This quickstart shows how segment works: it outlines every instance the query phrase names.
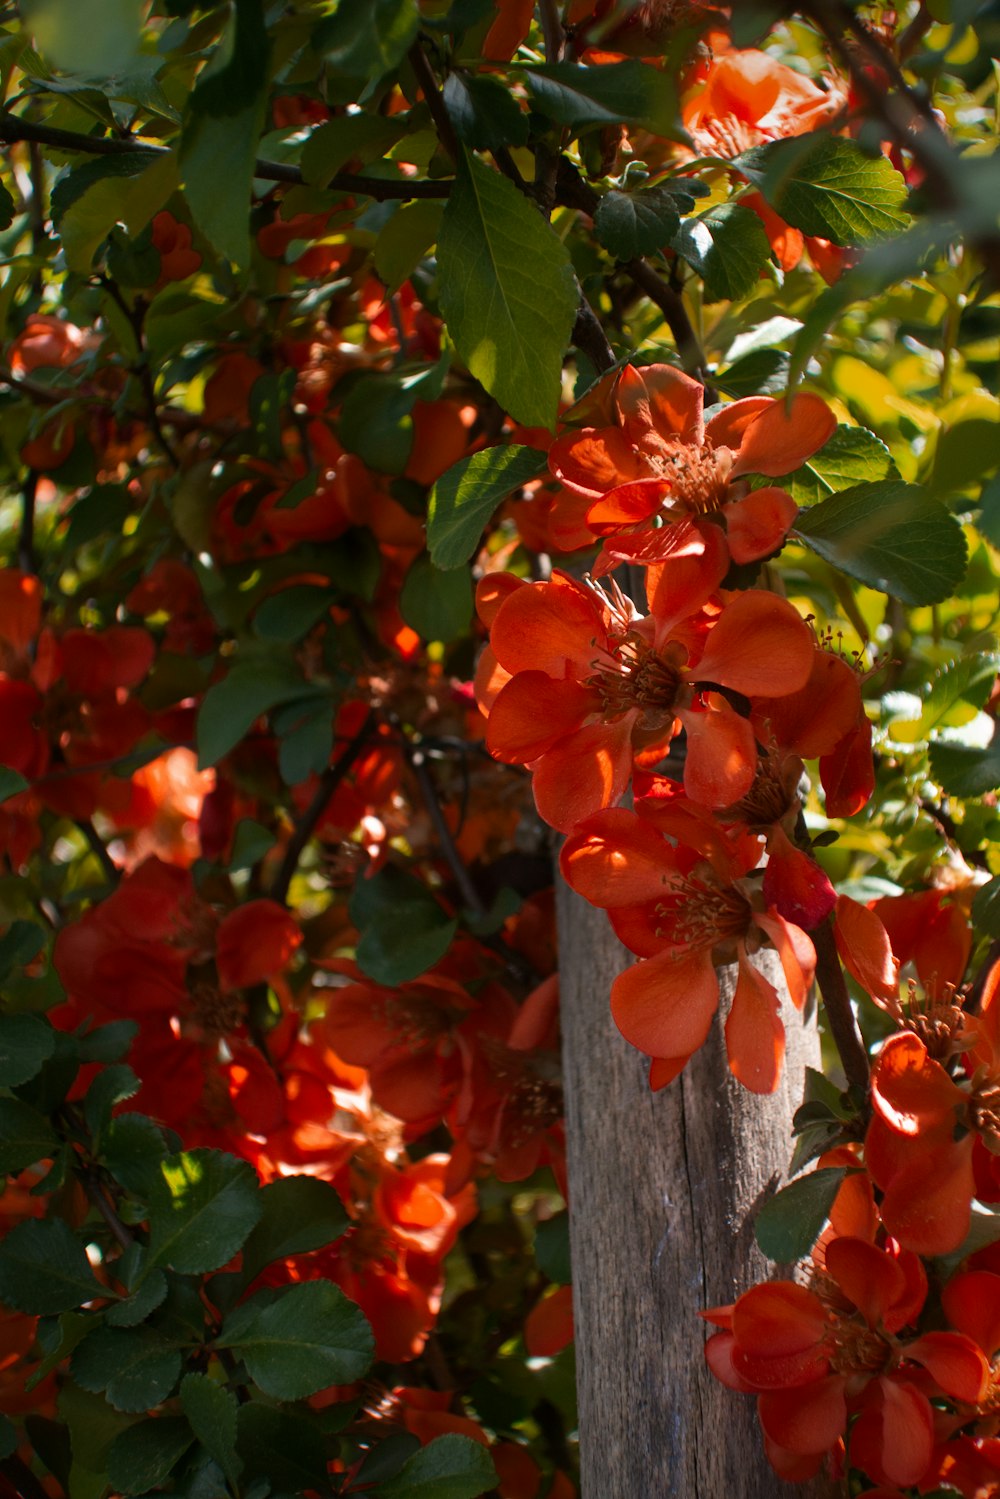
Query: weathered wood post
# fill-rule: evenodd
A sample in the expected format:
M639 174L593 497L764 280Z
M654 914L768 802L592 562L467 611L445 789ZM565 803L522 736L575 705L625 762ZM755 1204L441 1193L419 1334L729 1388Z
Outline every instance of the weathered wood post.
M723 972L721 1013L707 1044L669 1088L654 1096L647 1087L647 1063L620 1036L609 1014L611 980L632 959L615 938L604 916L563 885L559 891L558 912L583 1499L773 1499L795 1495L823 1499L837 1492L823 1479L798 1487L780 1482L766 1462L752 1400L724 1389L707 1373L702 1352L704 1329L696 1313L706 1306L725 1303L772 1272L753 1239L754 1212L788 1167L791 1118L802 1098L803 1068L818 1059L816 1027L786 1004L787 1056L781 1087L771 1098L754 1097L735 1083L727 1068L722 1029L731 991L731 973ZM756 958L779 988L783 982L774 953Z

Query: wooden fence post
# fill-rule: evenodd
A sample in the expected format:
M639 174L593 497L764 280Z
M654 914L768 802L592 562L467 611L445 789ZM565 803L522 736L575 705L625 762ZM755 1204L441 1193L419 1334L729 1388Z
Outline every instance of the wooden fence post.
M655 1095L648 1090L646 1061L621 1038L609 1014L611 980L632 958L616 940L605 917L563 885L557 895L583 1499L797 1499L824 1499L838 1491L823 1478L798 1487L778 1480L764 1457L753 1399L726 1390L708 1374L702 1351L705 1329L696 1314L706 1306L728 1303L749 1285L774 1273L752 1238L754 1211L783 1177L791 1154L790 1120L802 1097L804 1067L819 1057L815 1025L784 1005L789 1040L783 1081L776 1095L760 1099L739 1087L727 1069L722 1030L732 986L730 969L722 972L720 1016L706 1045L670 1087ZM777 985L783 985L774 953L755 958Z

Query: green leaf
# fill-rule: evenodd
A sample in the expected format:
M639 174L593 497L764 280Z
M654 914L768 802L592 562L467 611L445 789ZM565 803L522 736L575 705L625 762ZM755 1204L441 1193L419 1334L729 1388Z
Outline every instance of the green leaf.
M416 37L419 25L419 14L414 0L368 0L361 6L354 0L336 0L334 11L320 22L313 34L313 46L333 69L357 79L377 79L399 66Z
M251 1377L264 1393L280 1400L298 1400L330 1385L349 1383L365 1375L374 1355L374 1338L364 1313L331 1282L314 1280L274 1292L260 1293L238 1307L227 1317L217 1345L238 1350Z
M276 660L258 661L251 660L235 665L222 680L213 684L205 694L198 714L196 732L200 769L214 765L227 754L244 738L258 718L280 704L308 696L311 692L290 658L282 663Z
M140 0L27 0L23 8L39 52L61 70L87 78L109 78L124 73L135 59L141 36L142 14Z
M750 351L716 374L712 380L715 387L736 398L760 394L774 395L786 389L789 364L789 356L784 350L773 348L761 348Z
M244 1283L249 1284L266 1265L294 1254L307 1252L327 1244L341 1235L350 1224L339 1195L333 1187L320 1179L306 1176L288 1176L268 1184L260 1192L262 1216L244 1246L241 1275Z
M993 652L978 652L960 658L938 671L932 679L922 712L920 732L924 738L934 729L939 727L956 706L963 702L975 710L982 709L988 699L1000 668L1000 654Z
M241 267L246 267L250 258L249 219L252 183L259 139L264 124L267 100L266 85L270 48L261 0L239 0L231 9L225 35L200 75L192 97L180 145L180 171L185 194L197 227L219 252Z
M237 1419L238 1435L238 1451L249 1476L266 1477L277 1493L298 1494L308 1490L325 1491L328 1484L326 1449L322 1434L314 1421L293 1411L280 1409L252 1400L240 1406Z
M0 1299L15 1310L46 1315L75 1309L85 1302L104 1295L105 1291L94 1275L82 1245L62 1218L23 1222L9 1232L0 1244Z
M895 480L858 485L825 499L799 514L794 529L810 548L849 576L914 606L939 602L952 594L964 575L967 554L964 535L957 521L922 489Z
M159 1404L171 1394L181 1373L182 1359L180 1350L166 1342L149 1328L122 1329L100 1325L75 1348L70 1365L70 1375L81 1387L94 1393L105 1392L107 1400L118 1410L131 1413L145 1412Z
M301 159L301 169L306 183L322 187L352 159L360 159L362 163L373 158L382 156L403 134L405 127L398 119L387 119L377 115L358 113L330 120L313 133L304 146Z
M148 1117L134 1113L128 1113L112 1120L108 1128L103 1147L103 1162L112 1175L126 1190L145 1196L159 1173L160 1163L167 1149L163 1131Z
M705 301L740 300L757 286L760 271L770 260L771 247L760 219L750 210L735 203L724 203L684 222L672 241L676 250L704 280Z
M149 1192L149 1264L170 1267L184 1274L201 1274L225 1264L241 1247L262 1214L257 1174L248 1163L215 1150L198 1149L165 1157L158 1172L152 1179Z
M383 473L402 474L409 459L413 441L412 410L418 400L436 400L440 394L451 357L446 352L442 359L430 367L423 366L416 370L368 374L354 385L343 401L338 422L338 434L345 448L359 456L370 466Z
M46 937L42 928L32 921L14 920L0 939L0 979L7 980L17 976L20 971L37 957L45 945Z
M426 554L420 554L411 566L404 581L399 601L402 619L425 640L448 643L460 637L469 629L473 605L471 576L466 569L441 572Z
M138 149L133 152L99 158L72 169L53 189L51 201L53 222L59 234L69 268L85 275L89 273L95 253L116 223L123 222L132 236L137 236L176 189L177 164L170 153Z
M139 1090L140 1082L132 1068L124 1064L118 1063L103 1069L96 1077L88 1090L84 1103L84 1115L87 1126L95 1140L98 1141L110 1122L113 1108L118 1104L134 1096Z
M380 1499L477 1499L497 1484L497 1474L488 1450L470 1438L455 1434L449 1434L435 1439L407 1460L398 1474L379 1488Z
M140 1028L136 1021L123 1019L99 1025L79 1039L80 1057L83 1062L113 1063L126 1055Z
M944 428L938 435L934 461L933 482L936 488L951 491L960 491L974 486L977 490L987 475L1000 465L1000 424L994 419L980 417L969 419Z
M799 504L815 503L831 493L861 484L899 477L888 448L867 428L839 425L824 446L799 469L781 480L781 487L787 490ZM773 479L765 479L764 483L773 483Z
M541 450L525 446L511 445L490 447L461 460L446 471L435 483L429 497L427 539L432 561L440 570L463 567L475 552L484 529L500 502L524 484L546 472L548 465L547 454Z
M55 1153L59 1141L48 1120L34 1109L16 1099L0 1098L0 1175L17 1172Z
M973 899L971 913L974 927L979 931L995 939L1000 937L1000 876L996 876L977 890Z
M52 1026L38 1016L27 1014L0 1015L0 1087L14 1088L34 1077L55 1050L55 1038Z
M979 798L1000 789L1000 736L995 729L991 743L985 748L972 747L939 740L931 744L929 755L932 776L948 794L965 799Z
M106 1323L113 1327L134 1327L145 1321L148 1316L161 1305L166 1298L168 1290L167 1278L161 1270L155 1269L146 1274L135 1293L126 1299L109 1307L105 1314Z
M651 255L667 246L680 228L680 216L674 194L664 187L653 187L629 193L611 190L603 196L595 212L594 221L598 239L618 260L627 261L639 256Z
M322 586L302 584L282 589L266 598L256 611L253 620L254 630L263 639L287 643L300 641L329 610L334 596L332 590Z
M161 1417L140 1422L130 1427L115 1439L108 1456L107 1476L113 1488L125 1495L140 1495L163 1484L176 1464L192 1445L194 1438L187 1421L181 1417Z
M535 207L506 179L463 150L458 176L444 211L438 245L441 307L456 345L471 373L514 419L529 425L554 426L561 387L562 358L577 313L578 293L568 251Z
M69 1428L74 1469L78 1466L90 1473L101 1474L106 1465L110 1448L119 1435L133 1424L130 1416L115 1411L103 1397L83 1390L76 1384L66 1383L58 1396L58 1411L62 1420ZM105 1478L99 1491L102 1495L108 1486Z
M403 204L386 223L379 233L373 252L376 273L385 284L389 293L393 295L408 278L433 245L437 242L443 213L443 205L430 201L419 201Z
M390 865L371 878L356 882L349 904L350 917L361 934L355 958L363 972L378 983L393 986L416 978L444 956L457 930L458 922L449 919L430 893L420 882Z
M475 75L454 71L448 76L443 89L443 98L456 133L466 146L473 150L489 151L527 144L529 131L528 117L520 108L515 97L504 84L488 75Z
M568 1212L564 1211L537 1226L535 1237L535 1257L540 1270L550 1281L568 1285L572 1279L570 1256L570 1232Z
M234 872L251 868L262 860L274 846L277 840L275 833L251 819L243 818L237 823L233 837L232 853L229 863L229 871Z
M222 1470L235 1491L239 1469L236 1447L238 1403L236 1397L207 1376L199 1373L188 1373L182 1381L180 1388L181 1407L195 1435Z
M755 1237L762 1252L770 1259L779 1263L791 1263L807 1255L820 1233L846 1174L846 1168L820 1168L789 1184L768 1201L758 1214L755 1226Z
M755 147L735 158L734 164L758 189L770 205L787 222L807 235L825 238L840 246L862 246L897 233L909 224L909 216L902 207L908 194L905 181L884 155L870 156L852 139L817 131Z
M675 95L670 76L634 58L619 62L592 66L568 62L541 65L525 69L529 97L534 108L550 120L575 130L588 126L621 123L642 125L658 134L677 137L679 127Z
M9 1457L15 1452L19 1442L19 1435L14 1425L5 1414L0 1413L0 1461Z
M11 797L19 794L28 788L30 783L26 778L16 771L6 766L0 766L0 803L4 802Z

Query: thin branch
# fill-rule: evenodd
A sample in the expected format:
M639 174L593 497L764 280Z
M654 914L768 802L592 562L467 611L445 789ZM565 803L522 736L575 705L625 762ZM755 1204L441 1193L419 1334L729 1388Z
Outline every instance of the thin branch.
M37 563L34 546L35 520L35 506L39 474L32 468L26 476L22 489L22 509L18 540L18 565L23 573L34 575L37 571Z
M571 336L573 344L588 357L598 372L602 374L613 368L616 362L616 357L604 331L603 325L582 293Z
M161 156L172 154L170 148L150 143L136 137L116 137L88 135L30 122L0 110L0 144L35 143L60 150L95 155L119 155L140 152ZM379 179L350 173L335 173L325 185L329 190L360 194L381 200L448 197L451 181ZM263 180L302 186L305 180L298 166L261 159L255 162L254 175Z
M83 835L102 868L109 882L113 885L118 884L122 871L114 862L103 840L90 819L75 819L74 824ZM83 774L81 769L77 774Z
M161 423L154 383L144 332L144 326L146 305L142 297L137 297L134 304L130 306L115 281L103 275L100 279L101 284L129 322L135 340L137 356L133 371L139 381L145 399L147 420L160 447L175 471L180 469L180 461L178 455L165 433Z
M348 743L342 755L324 770L312 800L295 827L284 854L282 862L271 886L270 897L284 904L301 856L332 796L349 771L359 753L371 736L377 719L374 710L370 710L359 730Z
M707 363L681 296L661 278L645 260L636 258L623 264L623 268L637 287L659 307L670 330L684 369L706 384ZM564 156L560 159L557 180L557 200L567 206L576 208L593 217L600 202L600 195L583 178L571 163Z
M547 63L555 63L561 61L565 48L566 38L559 12L557 0L540 0L539 10Z
M823 1001L826 1018L850 1087L857 1088L867 1107L870 1068L867 1053L855 1019L834 936L832 921L828 918L810 933L817 955L816 979Z
M480 916L487 915L487 908L474 884L456 845L439 800L436 787L428 767L426 755L422 749L403 738L403 752L420 788L421 795L435 830L442 854L451 870L465 906Z
M23 1499L51 1499L49 1493L28 1466L16 1453L0 1461L0 1472L13 1487L15 1492Z
M408 58L435 125L441 145L454 162L461 158L461 148L445 103L430 64L419 40L409 49Z
M134 1241L134 1236L118 1215L103 1186L87 1168L81 1168L76 1174L88 1199L104 1220L116 1241L123 1250L128 1249Z

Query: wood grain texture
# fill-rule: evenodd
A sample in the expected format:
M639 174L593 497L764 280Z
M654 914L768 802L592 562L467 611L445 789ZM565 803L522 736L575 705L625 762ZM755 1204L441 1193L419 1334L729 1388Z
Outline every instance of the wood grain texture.
M808 1485L783 1484L765 1461L753 1400L724 1389L707 1372L702 1351L705 1329L697 1314L703 1307L728 1303L744 1289L774 1273L753 1242L753 1217L763 1201L782 1181L791 1153L790 1120L802 1097L803 1069L819 1057L815 1028L785 1005L788 1051L781 1090L769 1098L756 1098L734 1083L726 1063L722 1029L731 990L731 970L723 970L721 1015L706 1045L670 1087L654 1096L647 1087L647 1062L623 1040L610 1018L608 997L612 979L632 958L616 940L604 916L562 885L558 908L583 1499L828 1499L840 1491L822 1478ZM757 959L776 985L782 981L773 953Z

